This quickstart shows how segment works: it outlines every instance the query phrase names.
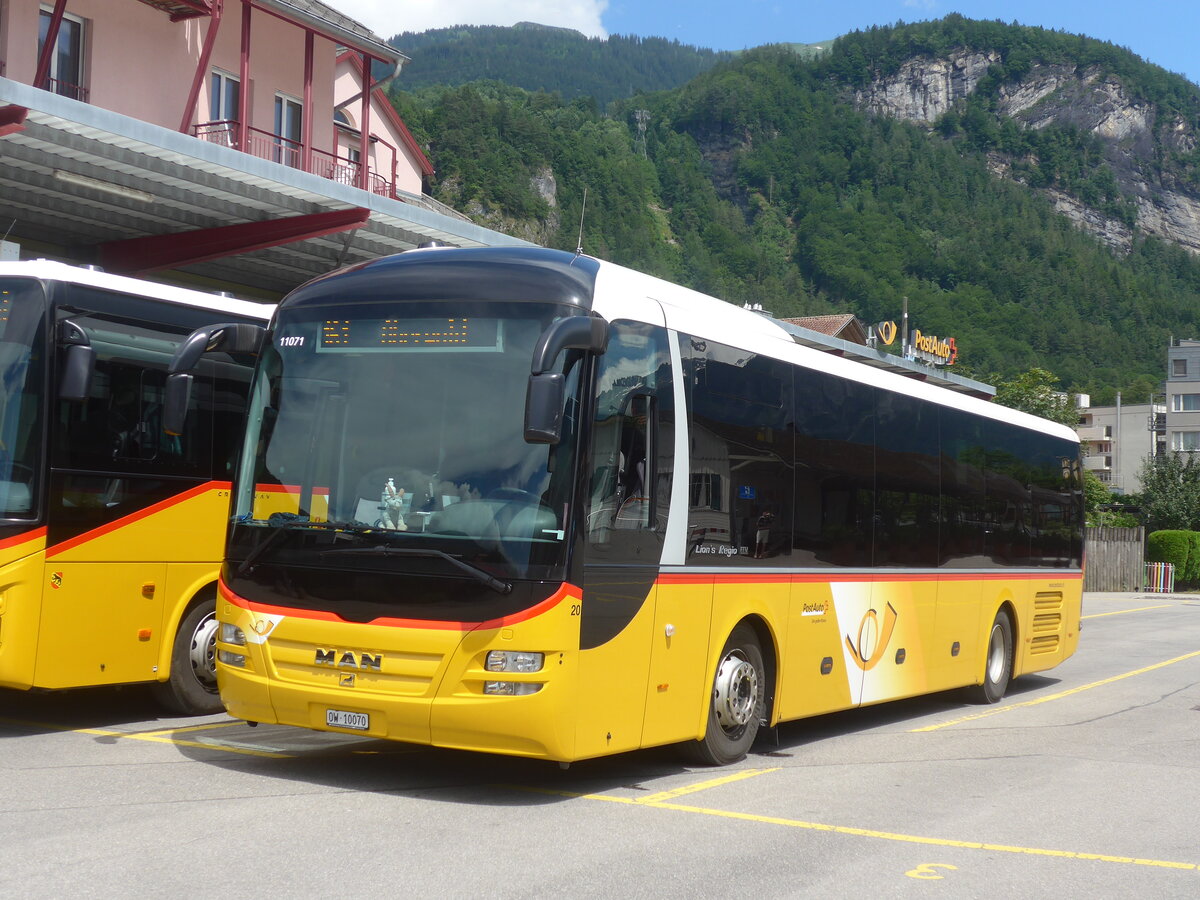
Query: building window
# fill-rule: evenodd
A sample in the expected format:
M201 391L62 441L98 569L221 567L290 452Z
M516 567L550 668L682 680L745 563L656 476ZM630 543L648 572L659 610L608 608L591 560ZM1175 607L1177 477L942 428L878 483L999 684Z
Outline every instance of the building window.
M1188 375L1187 359L1172 359L1172 375L1176 377L1182 377Z
M1188 452L1200 450L1200 431L1182 431L1180 432L1173 432L1171 436L1172 442L1172 450L1178 452Z
M274 129L275 151L275 161L294 167L300 167L300 156L303 106L300 101L281 94L275 97Z
M1187 394L1178 394L1172 395L1172 412L1187 412L1200 411L1200 394L1194 393Z
M83 76L83 20L71 15L64 14L57 34L54 52L51 57L47 81L39 87L67 97L87 102L87 90L82 86ZM38 50L40 55L44 47L53 17L53 11L44 8L40 12Z
M236 133L240 119L240 79L225 72L213 70L210 81L210 121L202 137L225 146L236 146Z

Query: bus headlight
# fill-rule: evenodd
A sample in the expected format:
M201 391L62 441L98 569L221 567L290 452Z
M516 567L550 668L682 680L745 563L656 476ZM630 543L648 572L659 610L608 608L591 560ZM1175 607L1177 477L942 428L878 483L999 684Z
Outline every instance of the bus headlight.
M234 667L245 667L247 658L243 655L230 652L222 649L217 652L218 659L222 663Z
M246 642L245 635L241 628L235 625L227 623L221 623L220 628L219 640L222 643L239 646L245 646Z
M494 650L487 653L485 668L490 672L531 673L541 671L544 664L544 654L540 652L506 651Z
M485 682L483 693L490 695L515 696L525 696L537 693L541 688L543 684L528 682L514 682L491 681Z

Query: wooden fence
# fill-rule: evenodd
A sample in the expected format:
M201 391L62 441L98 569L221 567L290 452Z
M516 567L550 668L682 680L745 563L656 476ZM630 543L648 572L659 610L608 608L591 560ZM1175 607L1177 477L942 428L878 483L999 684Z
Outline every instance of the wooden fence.
M1086 569L1084 583L1084 591L1100 591L1123 592L1140 591L1144 589L1144 559L1145 531L1143 527L1130 528L1110 527L1087 527L1086 532Z

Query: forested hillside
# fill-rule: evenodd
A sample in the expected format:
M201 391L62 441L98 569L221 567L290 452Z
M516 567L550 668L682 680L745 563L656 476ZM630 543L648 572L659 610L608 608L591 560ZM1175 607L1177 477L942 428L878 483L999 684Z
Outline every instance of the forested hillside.
M613 35L604 40L587 37L574 30L523 23L513 27L471 26L402 33L389 42L412 59L403 70L402 83L409 91L436 85L456 86L482 79L495 79L527 90L561 94L566 101L590 95L603 110L610 101L642 92L677 88L730 55L659 38Z
M439 169L435 195L487 224L551 246L575 249L586 188L584 250L740 303L757 302L779 315L851 310L867 322L896 317L906 296L914 325L932 333L956 336L965 373L1004 378L1038 365L1059 375L1064 388L1089 392L1102 401L1117 389L1144 398L1162 379L1168 336L1200 336L1200 261L1169 235L1156 235L1146 210L1164 203L1155 190L1187 203L1196 177L1196 150L1173 135L1195 133L1199 106L1196 87L1107 44L1053 32L955 18L839 38L830 52L809 61L784 48L760 48L719 64L679 89L618 101L603 115L594 105L489 82L396 95L396 103ZM901 121L870 107L863 92L894 77L909 59L938 60L954 52L949 71L970 53L987 61L982 75L931 121ZM1074 100L1052 108L1070 111L1032 128L1006 105L1051 68L1072 99L1113 84L1151 125L1126 139L1080 123L1092 107ZM1055 209L1066 205L1120 226L1129 240L1113 244ZM1057 95L1048 89L1031 108L1043 116Z

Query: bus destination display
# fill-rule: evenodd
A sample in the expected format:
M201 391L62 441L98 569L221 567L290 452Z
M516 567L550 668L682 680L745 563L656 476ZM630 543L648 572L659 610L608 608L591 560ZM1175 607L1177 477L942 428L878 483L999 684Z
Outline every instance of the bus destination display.
M501 350L501 332L497 318L349 318L324 320L321 325L317 352L399 352L422 351Z

